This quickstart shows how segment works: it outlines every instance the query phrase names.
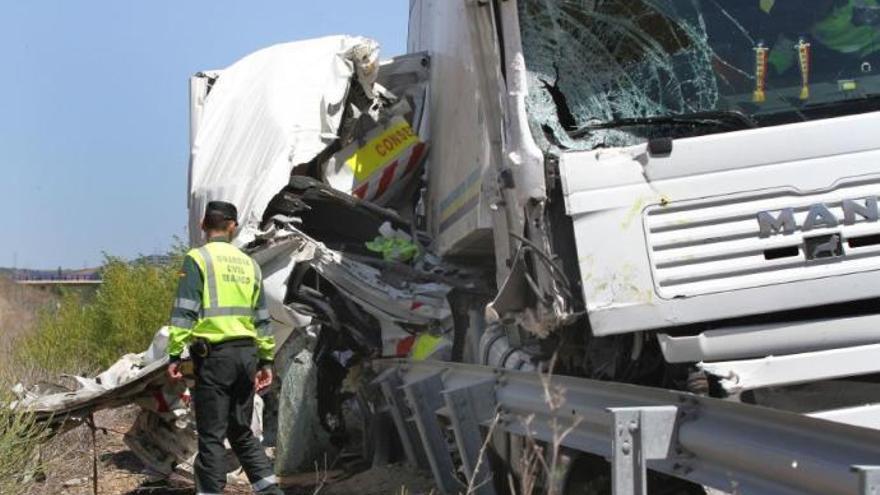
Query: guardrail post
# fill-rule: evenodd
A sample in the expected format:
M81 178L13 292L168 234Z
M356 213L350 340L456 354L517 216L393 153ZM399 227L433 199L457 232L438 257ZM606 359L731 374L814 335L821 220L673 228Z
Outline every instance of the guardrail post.
M452 495L458 492L461 486L453 474L455 470L445 437L437 416L437 411L444 406L441 392L444 386L440 374L434 374L422 379L405 384L402 388L413 413L413 417L420 435L426 456L433 475L441 494Z
M479 427L481 423L492 421L496 410L495 387L495 380L487 380L476 384L443 392L445 402L449 411L457 445L461 457L463 468L468 480L473 480L474 492L479 495L496 495L492 481L492 470L487 457L482 448L483 444L483 437Z
M880 495L880 466L868 466L859 465L851 467L853 468L851 469L859 475L859 495Z
M614 495L647 495L647 460L667 458L672 446L678 409L674 406L654 406L652 407L617 408L608 409L612 415L612 479Z
M419 459L416 453L415 447L412 436L410 434L411 431L404 417L405 406L402 402L402 397L399 392L402 383L397 368L392 368L382 373L376 380L379 383L398 433L403 447L405 456L409 465L415 467L419 466Z

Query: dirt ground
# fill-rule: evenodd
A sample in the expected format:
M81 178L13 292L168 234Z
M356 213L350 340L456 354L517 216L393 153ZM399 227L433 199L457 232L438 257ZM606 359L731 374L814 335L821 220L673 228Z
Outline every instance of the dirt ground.
M95 424L99 429L96 433L96 449L98 473L98 493L104 495L134 493L187 493L182 491L176 492L138 491L148 477L142 473L143 466L123 443L124 432L128 429L137 413L137 409L132 407L115 410L98 412L95 417ZM46 479L34 487L33 493L54 493L68 495L93 495L92 466L93 454L90 430L85 427L80 427L51 440L43 449Z
M355 475L350 478L330 484L321 493L327 495L345 495L362 494L366 495L405 494L415 495L433 493L435 488L429 474L415 471L404 466L390 465L371 469Z
M182 479L171 482L151 483L142 463L124 445L123 436L137 414L137 408L133 406L116 410L99 412L95 418L98 479L98 495L132 495L139 494L162 495L192 495L194 491L191 483ZM430 475L404 466L390 465L354 473L343 469L317 473L305 473L281 479L288 495L391 495L398 494L415 495L432 493L434 487ZM93 495L92 464L93 456L90 429L80 427L52 440L43 450L47 466L45 480L37 484L28 494ZM248 485L229 485L226 494L252 494Z
M311 473L283 478L283 484L288 495L416 495L436 493L434 485L429 473L417 471L411 468L400 465L386 465L355 473L350 473L342 471L315 474Z

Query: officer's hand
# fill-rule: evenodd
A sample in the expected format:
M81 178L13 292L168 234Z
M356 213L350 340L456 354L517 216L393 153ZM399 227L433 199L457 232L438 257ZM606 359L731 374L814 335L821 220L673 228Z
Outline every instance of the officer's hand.
M177 381L183 378L183 374L180 369L180 362L173 362L168 365L167 370L167 374L171 381Z
M273 376L271 369L264 367L259 370L256 375L255 380L255 389L257 393L261 392L267 388L272 384Z

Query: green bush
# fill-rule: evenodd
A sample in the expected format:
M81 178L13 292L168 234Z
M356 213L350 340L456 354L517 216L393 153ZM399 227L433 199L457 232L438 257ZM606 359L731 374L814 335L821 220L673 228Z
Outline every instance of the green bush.
M6 394L0 394L0 399L4 405L0 410L0 494L24 493L33 482L35 474L43 468L38 455L41 443L47 438L49 433L45 426L36 422L32 414L19 413L4 406L9 398Z
M16 347L17 361L41 368L49 372L90 372L105 368L127 353L138 352L146 349L157 330L167 322L177 283L181 256L174 253L168 263L128 262L108 256L102 268L103 284L99 287L93 299L87 300L79 293L71 291L64 292L56 308L42 311L38 319L37 330L21 339Z

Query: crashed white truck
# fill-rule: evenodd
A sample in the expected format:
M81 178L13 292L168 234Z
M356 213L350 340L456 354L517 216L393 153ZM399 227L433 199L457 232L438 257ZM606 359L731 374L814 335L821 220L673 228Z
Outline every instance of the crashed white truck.
M313 458L326 448L362 443L364 456L378 463L394 458L393 432L370 419L369 359L408 354L417 335L428 335L433 357L525 370L536 370L553 359L558 373L727 397L869 427L879 427L874 403L877 396L880 225L878 221L880 100L880 30L880 10L873 2L648 0L411 0L407 54L379 63L376 43L361 38L331 37L274 46L257 52L223 70L199 72L191 81L191 157L188 200L192 244L200 243L198 222L207 201L221 199L238 204L242 224L235 241L261 264L280 348L278 362L282 385L266 403L266 442L276 444L278 471L311 470ZM142 423L129 437L167 473L193 452L169 452L170 413L146 405Z

